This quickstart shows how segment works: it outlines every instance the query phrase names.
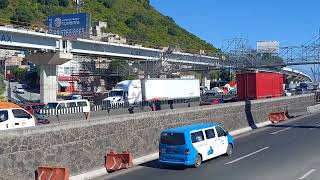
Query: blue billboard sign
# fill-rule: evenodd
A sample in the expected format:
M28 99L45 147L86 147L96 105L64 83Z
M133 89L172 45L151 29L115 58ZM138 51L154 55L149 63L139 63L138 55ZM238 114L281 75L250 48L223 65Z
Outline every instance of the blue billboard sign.
M65 14L61 15L51 16L48 17L48 21L49 33L51 34L60 35L64 37L75 38L89 38L90 34L90 15L86 13L80 13L78 14Z

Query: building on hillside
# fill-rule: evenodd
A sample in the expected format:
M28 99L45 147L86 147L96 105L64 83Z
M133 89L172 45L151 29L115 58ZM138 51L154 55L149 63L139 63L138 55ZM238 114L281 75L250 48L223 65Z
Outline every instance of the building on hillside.
M126 38L124 38L117 34L109 33L103 33L101 39L101 41L113 43L124 44L126 44Z
M107 28L107 23L105 22L100 21L93 23L92 29L92 33L90 34L92 34L91 38L99 40L97 39L100 39L102 36L103 31L102 33L103 28Z
M92 27L91 35L91 39L99 41L109 42L112 43L125 44L126 42L126 38L121 37L120 35L111 33L107 33L103 32L103 29L108 27L106 22L99 21L95 23L94 23Z

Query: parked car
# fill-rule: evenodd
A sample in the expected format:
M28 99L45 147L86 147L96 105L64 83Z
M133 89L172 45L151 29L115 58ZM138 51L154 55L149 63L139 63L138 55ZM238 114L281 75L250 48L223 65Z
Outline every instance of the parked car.
M159 161L164 164L171 165L183 165L188 166L192 165L196 167L200 166L202 162L224 154L231 156L233 152L234 142L232 136L218 124L194 124L165 130L161 132L159 146Z
M199 105L202 106L207 105L211 105L220 104L224 102L222 98L210 98L204 101L201 101Z
M284 90L284 96L292 96L292 93L290 91L286 90Z
M14 88L13 92L15 93L19 93L24 94L24 89L22 84L18 84L20 85L16 85Z

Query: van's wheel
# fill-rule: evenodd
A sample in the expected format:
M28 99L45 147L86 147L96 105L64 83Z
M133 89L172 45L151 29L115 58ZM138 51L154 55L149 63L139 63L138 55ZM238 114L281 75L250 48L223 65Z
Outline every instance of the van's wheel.
M228 144L226 155L228 156L232 156L233 152L233 146L230 144Z
M201 158L200 154L197 154L195 161L194 167L196 168L200 167L200 166L202 162L202 156Z

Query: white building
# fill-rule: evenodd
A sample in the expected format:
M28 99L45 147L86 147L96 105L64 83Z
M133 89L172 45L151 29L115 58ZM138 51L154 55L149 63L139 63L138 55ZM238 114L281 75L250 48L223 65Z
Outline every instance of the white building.
M77 91L78 87L78 83L77 82L79 78L80 77L76 76L79 72L81 68L81 64L77 61L76 60L72 60L60 65L58 65L57 68L57 75L58 93L61 95L68 95L72 93Z
M126 43L126 38L124 38L117 34L109 33L105 33L103 32L103 28L107 28L108 27L106 22L99 21L95 23L94 23L92 27L91 39L101 41L113 43L124 44Z

